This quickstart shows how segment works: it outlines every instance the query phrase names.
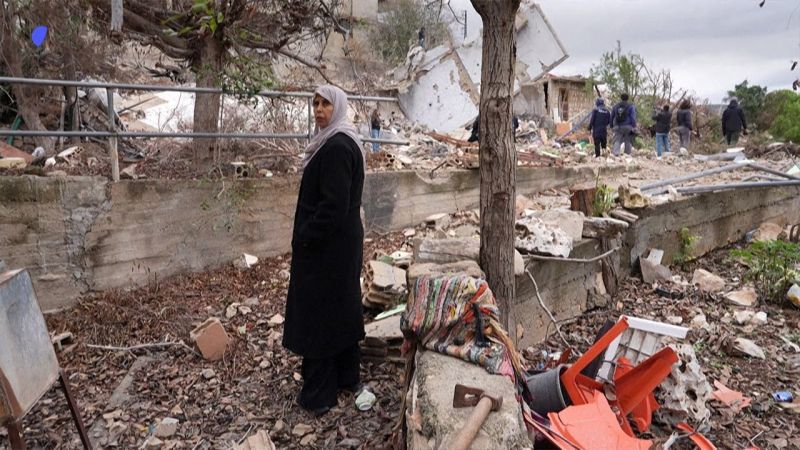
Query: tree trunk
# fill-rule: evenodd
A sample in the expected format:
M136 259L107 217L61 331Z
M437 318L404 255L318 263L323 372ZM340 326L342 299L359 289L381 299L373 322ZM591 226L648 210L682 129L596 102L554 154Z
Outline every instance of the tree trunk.
M65 119L65 130L72 131L80 131L80 111L77 87L73 86L66 86L63 88L66 104ZM65 69L65 76L66 80L77 81L77 75L75 69L75 63L74 58L70 56L70 60ZM75 145L80 144L80 137L73 136L69 138L70 144Z
M516 153L512 133L512 97L516 51L514 23L520 0L472 0L473 5L483 20L483 42L480 109L480 222L481 234L480 263L487 276L487 280L499 304L503 322L511 338L516 342L517 323L513 306L515 298L514 251Z
M193 68L196 75L197 87L220 87L220 74L224 65L225 49L221 42L214 36L207 36L201 45L198 57ZM221 94L197 93L194 108L194 123L193 128L194 132L203 132L216 133L219 129L219 117L221 101ZM194 142L195 164L199 164L201 159L213 158L217 139L209 139L195 138Z
M13 21L17 20L15 11L13 9L13 2L8 4L4 2L0 6L1 17L0 18L0 31L4 37L0 42L0 52L6 64L10 77L25 77L21 56L21 52L24 47L20 42L14 29ZM46 129L39 116L39 101L36 96L30 92L36 89L19 84L12 84L12 93L17 104L19 112L28 130L44 131ZM33 140L36 145L44 148L50 154L54 148L55 139L47 137L34 137Z

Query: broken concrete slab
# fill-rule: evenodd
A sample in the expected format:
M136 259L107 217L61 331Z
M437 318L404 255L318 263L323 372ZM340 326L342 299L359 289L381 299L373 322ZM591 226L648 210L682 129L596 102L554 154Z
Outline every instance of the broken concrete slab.
M258 262L258 258L256 256L244 253L242 255L234 260L234 264L237 268L242 269L249 269Z
M751 307L757 305L758 297L756 292L753 287L745 287L739 290L730 292L725 294L724 297L731 303L738 306L745 307Z
M711 397L712 389L704 373L691 344L670 345L680 358L681 364L674 365L670 374L662 383L658 392L659 402L662 407L655 413L661 421L674 425L687 420L694 423L702 423L710 417L711 413L706 404Z
M519 250L524 250L528 253L541 254L564 257L568 257L572 250L573 246L573 241L568 234L561 229L547 225L542 220L535 217L527 217L516 221L516 229L522 231L522 237L518 236L515 239L515 247Z
M458 262L466 260L478 261L480 247L480 243L479 239L473 238L456 238L434 239L426 238L416 240L414 247L414 261L417 263L431 263L442 264Z
M517 195L515 201L515 217L520 218L526 210L533 210L538 208L538 204L529 198L525 196L521 195Z
M563 209L549 209L549 210L529 212L525 217L534 217L539 219L547 225L553 228L558 228L565 232L573 241L578 241L582 239L585 216L580 212Z
M426 226L437 229L442 229L447 228L451 221L450 215L446 213L437 213L439 214L434 214L426 218L424 222Z
M745 338L737 337L734 341L732 347L734 351L744 355L749 356L760 359L765 359L766 357L765 353L761 347L751 340Z
M696 286L704 292L713 293L721 292L725 287L725 280L718 276L704 269L698 269L694 272L691 284Z
M20 169L26 167L27 164L24 158L9 157L7 158L0 158L0 169L11 169L18 168Z
M485 279L485 275L475 260L465 260L456 262L443 264L429 263L415 263L410 266L407 272L408 286L414 286L418 278L424 275L433 276L449 275L463 273L471 277Z
M672 279L672 273L668 268L660 264L656 264L646 258L640 258L640 266L642 277L644 282L650 284L657 282L670 282Z
M527 436L526 430L516 398L516 390L512 382L504 376L488 374L483 368L449 356L429 351L419 351L416 356L416 368L407 397L408 407L406 414L406 422L408 427L407 448L411 450L428 450L449 448L450 444L466 419L472 412L472 408L453 408L453 390L455 384L479 387L495 396L503 398L502 408L488 416L472 444L470 449L521 449L534 447Z
M582 236L586 238L593 238L614 237L620 234L629 227L628 223L624 221L611 218L597 217L586 217L583 222L583 231Z
M190 332L190 338L195 342L204 358L211 361L215 361L222 358L226 350L230 340L223 326L218 318L210 318Z

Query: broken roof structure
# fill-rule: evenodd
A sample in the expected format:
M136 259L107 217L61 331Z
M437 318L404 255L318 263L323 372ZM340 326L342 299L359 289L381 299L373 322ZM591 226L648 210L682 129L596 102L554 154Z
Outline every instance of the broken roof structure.
M405 66L394 73L396 78L400 78L399 91L400 104L407 117L434 129L447 132L470 123L477 116L480 94L482 47L482 21L469 0L450 0L450 8L453 18L450 26L450 46L442 46L426 51L418 46L410 51ZM520 95L521 86L533 83L568 57L566 50L539 6L531 2L524 2L517 14L516 24L517 54L514 95Z

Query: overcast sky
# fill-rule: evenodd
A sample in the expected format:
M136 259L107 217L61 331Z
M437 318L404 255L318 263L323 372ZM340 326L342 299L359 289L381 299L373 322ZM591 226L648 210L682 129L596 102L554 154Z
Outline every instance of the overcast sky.
M617 39L621 41L623 50L640 54L651 68L665 68L670 70L676 87L689 89L715 103L720 103L728 90L746 78L751 84L767 85L771 89L791 88L792 81L800 76L800 66L790 73L791 60L800 59L800 0L767 0L763 8L758 7L759 0L537 0L567 50L570 57L552 72L562 75L588 74L590 66L598 62L602 53L615 47Z

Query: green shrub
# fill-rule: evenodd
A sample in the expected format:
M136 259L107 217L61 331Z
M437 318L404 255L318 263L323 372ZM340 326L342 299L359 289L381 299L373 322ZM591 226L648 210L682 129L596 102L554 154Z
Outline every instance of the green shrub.
M673 262L677 264L682 265L694 259L695 242L701 238L695 235L692 235L688 228L684 227L679 230L678 235L680 243L680 248L678 252L673 258Z
M774 136L778 138L795 142L800 142L800 95L795 94L793 98L785 102L782 109L775 119L771 126L770 131Z
M784 109L787 104L799 96L791 90L776 90L768 93L765 98L762 110L755 119L755 123L759 130L769 130L772 126L776 119Z
M593 215L597 217L605 216L614 206L615 198L615 189L612 188L604 184L597 183L593 205Z
M752 242L747 248L730 251L733 257L740 258L748 268L745 279L749 281L753 281L758 292L768 301L775 303L782 303L788 289L800 276L796 267L800 260L800 245L793 243L777 240Z

